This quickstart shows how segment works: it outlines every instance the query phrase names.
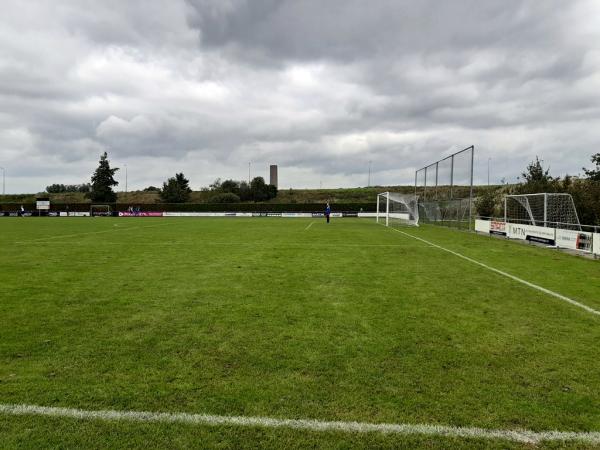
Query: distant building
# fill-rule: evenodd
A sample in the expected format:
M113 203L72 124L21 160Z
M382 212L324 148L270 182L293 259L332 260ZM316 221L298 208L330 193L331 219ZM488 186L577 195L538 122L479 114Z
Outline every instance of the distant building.
M270 179L269 184L271 184L277 187L278 187L278 166L276 165L270 165Z

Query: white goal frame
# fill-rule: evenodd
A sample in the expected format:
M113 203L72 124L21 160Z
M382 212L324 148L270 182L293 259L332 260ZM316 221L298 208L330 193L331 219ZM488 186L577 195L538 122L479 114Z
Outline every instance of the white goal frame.
M111 216L111 210L110 205L95 204L90 206L90 215L91 217L98 216L107 216L107 217ZM95 214L96 209L97 210L101 210L102 208L104 209L104 213L99 214Z
M554 228L568 228L581 229L578 214L572 196L567 193L537 193L533 194L506 195L504 198L504 222L510 222L523 223L535 226L549 227Z
M379 223L381 219L385 218L385 226L389 226L391 221L392 222L404 225L417 226L419 222L418 197L413 194L400 194L388 192L384 192L377 195L376 223Z

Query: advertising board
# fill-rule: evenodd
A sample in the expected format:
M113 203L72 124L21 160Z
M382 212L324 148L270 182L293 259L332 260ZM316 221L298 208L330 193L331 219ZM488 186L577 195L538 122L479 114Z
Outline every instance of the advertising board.
M592 233L574 230L556 229L556 244L558 247L584 251L588 252L592 252Z
M524 240L541 243L549 245L555 245L555 229L551 228L528 225L508 223L508 237L512 239Z
M486 234L490 232L490 221L477 219L475 222L475 231L483 233L487 233Z

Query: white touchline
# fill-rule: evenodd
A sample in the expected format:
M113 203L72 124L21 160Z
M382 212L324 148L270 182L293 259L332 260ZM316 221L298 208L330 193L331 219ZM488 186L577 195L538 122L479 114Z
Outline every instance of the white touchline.
M306 230L308 230L314 223L314 221L310 223L305 229Z
M426 424L406 424L324 421L308 419L282 419L266 417L224 416L205 414L175 413L167 413L139 411L91 410L21 404L0 404L0 414L17 416L30 415L90 420L171 423L182 423L195 425L224 426L238 426L306 430L320 432L334 431L352 433L369 433L458 437L486 439L499 439L534 444L546 441L578 441L594 444L600 444L600 432L580 432L513 430L491 429L472 427L460 427Z
M523 284L527 286L569 303L582 309L592 314L600 315L600 311L594 309L588 306L555 292L500 270L490 266L471 258L433 243L424 239L405 232L394 228L391 229L395 231L430 245L434 247L449 253L501 275Z

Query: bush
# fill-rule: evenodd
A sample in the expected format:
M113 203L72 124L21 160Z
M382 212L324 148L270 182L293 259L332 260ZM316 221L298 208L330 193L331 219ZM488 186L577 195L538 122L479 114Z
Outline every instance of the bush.
M217 194L211 197L209 200L210 203L236 203L240 202L240 198L239 196L235 194L230 192L226 192L226 193Z
M475 201L475 206L477 213L480 217L494 217L496 210L496 203L497 199L495 190L489 189L482 193Z

